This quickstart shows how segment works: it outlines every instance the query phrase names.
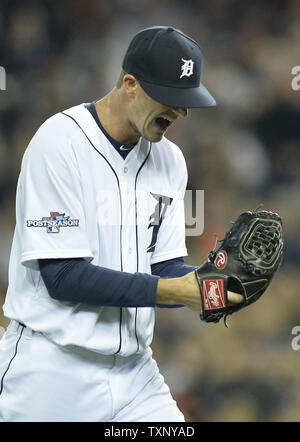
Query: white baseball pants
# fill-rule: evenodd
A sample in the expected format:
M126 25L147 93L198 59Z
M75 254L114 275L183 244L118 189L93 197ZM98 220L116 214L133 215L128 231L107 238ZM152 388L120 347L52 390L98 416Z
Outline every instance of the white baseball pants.
M179 410L152 356L151 348L142 354L127 357L117 356L106 356L76 347L68 348L58 346L39 333L12 320L0 342L0 422L14 422L19 421L48 422L52 421L63 422L184 422L184 416Z

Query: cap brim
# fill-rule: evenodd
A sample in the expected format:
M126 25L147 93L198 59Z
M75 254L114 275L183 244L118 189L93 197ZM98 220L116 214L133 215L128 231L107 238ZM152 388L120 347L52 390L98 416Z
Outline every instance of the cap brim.
M139 82L144 91L152 98L160 103L170 107L186 108L190 108L211 107L216 106L216 101L203 84L200 84L200 87L192 88L179 88L169 87L157 85L143 81L144 80L139 80Z

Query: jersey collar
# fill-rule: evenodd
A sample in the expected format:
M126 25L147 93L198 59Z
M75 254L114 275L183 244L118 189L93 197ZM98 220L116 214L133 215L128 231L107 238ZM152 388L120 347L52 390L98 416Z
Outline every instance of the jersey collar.
M112 145L110 141L99 128L99 127L89 110L85 107L86 103L83 103L63 111L63 113L71 117L78 125L94 148L100 152L111 164L119 163L124 164L124 160L115 149L111 149ZM139 142L126 158L125 162L134 162L137 168L141 165L150 152L151 147L151 143L143 137L141 137Z

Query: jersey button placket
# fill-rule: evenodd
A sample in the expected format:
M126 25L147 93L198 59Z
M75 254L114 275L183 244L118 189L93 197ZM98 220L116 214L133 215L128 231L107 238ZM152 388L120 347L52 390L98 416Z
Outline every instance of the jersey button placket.
M131 169L126 165L122 165L123 180L121 177L122 201L123 207L122 250L122 255L124 266L124 271L133 271L135 266L134 252L134 248L133 241L135 241L135 204L134 185L135 175L131 174Z

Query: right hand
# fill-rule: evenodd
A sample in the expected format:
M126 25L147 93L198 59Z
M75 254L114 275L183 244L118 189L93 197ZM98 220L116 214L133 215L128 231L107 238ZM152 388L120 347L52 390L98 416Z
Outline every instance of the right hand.
M202 304L199 286L194 271L182 277L182 278L186 287L186 294L185 298L181 302L186 305L193 310L201 313L203 308ZM229 291L227 293L229 305L236 305L243 302L245 300L241 294Z
M184 304L189 308L201 314L203 307L198 282L194 271L193 271L183 276L176 278L159 278L156 299L156 304ZM228 292L228 296L229 302L235 305L243 301L242 295L232 292Z

